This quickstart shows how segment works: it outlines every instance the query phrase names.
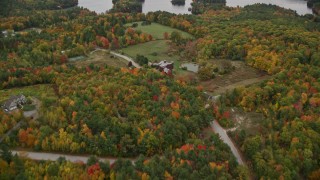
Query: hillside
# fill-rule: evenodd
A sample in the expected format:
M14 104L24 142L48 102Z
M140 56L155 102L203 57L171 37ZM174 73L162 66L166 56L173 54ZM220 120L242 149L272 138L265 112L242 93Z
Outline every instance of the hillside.
M118 0L118 11L98 15L86 9L77 7L60 10L38 7L25 11L9 13L1 17L0 56L0 89L2 105L16 95L25 94L27 103L18 104L17 109L0 111L0 134L1 138L0 169L0 179L26 178L97 179L284 179L318 179L320 170L320 110L320 32L320 25L316 16L300 16L293 11L271 5L256 4L240 8L224 7L224 1L217 1L218 5L203 8L200 3L198 15L178 15L159 11L146 14L117 12L124 8L128 11ZM142 55L152 63L164 59L175 62L173 73L169 74L145 65L141 68L126 67L128 62L114 54L124 57ZM39 161L26 158L28 152L39 153L40 158L45 152L85 157L88 161L70 161L60 158L55 161L46 161L44 157ZM211 128L213 120L225 128L220 131L232 138L232 143L244 161L239 165L230 148ZM184 63L191 63L198 66L199 72L190 72L178 66ZM11 155L10 150L26 151L18 156ZM28 110L33 110L37 115L28 115ZM148 27L136 22L152 23ZM98 158L111 161L99 161Z

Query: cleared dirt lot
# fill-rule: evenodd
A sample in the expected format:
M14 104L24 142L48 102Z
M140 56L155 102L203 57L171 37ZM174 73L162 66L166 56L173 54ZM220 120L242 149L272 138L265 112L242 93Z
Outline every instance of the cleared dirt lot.
M264 72L253 68L248 66L243 62L239 61L229 61L236 69L230 73L224 75L218 76L213 79L206 81L199 82L201 86L202 85L206 91L207 91L214 94L219 94L224 93L228 90L230 90L240 86L244 86L260 82L267 79L271 77ZM227 61L229 60L217 60L220 61Z

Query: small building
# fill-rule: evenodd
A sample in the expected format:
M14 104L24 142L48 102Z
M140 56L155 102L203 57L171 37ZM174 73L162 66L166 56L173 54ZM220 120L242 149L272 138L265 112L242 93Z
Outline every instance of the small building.
M19 105L22 105L26 103L27 101L26 97L25 96L21 94L22 95L12 96L6 101L4 103L2 106L3 110L7 112L17 109Z
M174 63L172 62L170 62L170 63L165 60L163 61L162 61L158 63L152 63L151 66L157 69L161 72L165 72L167 74L172 73L172 71L174 67Z

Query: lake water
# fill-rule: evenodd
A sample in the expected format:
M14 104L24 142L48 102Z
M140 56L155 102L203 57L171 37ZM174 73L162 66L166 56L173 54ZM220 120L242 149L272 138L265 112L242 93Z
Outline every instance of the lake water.
M303 15L308 13L312 14L312 10L307 7L307 2L303 0L227 0L227 6L234 7L238 6L243 7L247 5L258 3L273 4L286 8L291 9L297 11L298 14ZM174 6L171 4L171 0L146 0L143 4L143 13L146 13L160 10L178 14L191 14L188 10L191 6L192 0L186 0L186 4L183 6ZM112 0L79 0L79 6L87 8L92 11L99 13L103 13L112 8Z
M112 0L78 0L78 6L83 7L100 14L101 13L103 13L112 8L113 4L112 5Z

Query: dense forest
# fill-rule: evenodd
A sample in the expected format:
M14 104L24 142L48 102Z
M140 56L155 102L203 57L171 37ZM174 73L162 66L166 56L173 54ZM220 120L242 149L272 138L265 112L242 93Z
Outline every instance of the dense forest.
M21 1L15 0L1 0L0 3L0 16L11 16L15 14L23 14L29 11L34 10L56 10L73 7L77 5L78 4L78 0L44 0L40 1L36 0L27 0L29 1L23 0L19 0Z
M0 157L0 179L27 177L31 179L57 177L63 178L104 179L153 179L157 178L166 179L231 179L252 177L258 179L317 179L320 173L319 160L320 121L319 117L320 111L320 39L318 17L311 15L299 16L293 11L271 5L253 5L242 8L225 7L223 1L199 1L192 6L199 8L194 15L177 15L165 12L128 13L128 7L133 1L114 1L114 12L100 15L78 7L63 10L59 10L58 6L64 8L76 5L77 1L43 1L44 4L33 5L34 1L21 1L21 7L8 12L14 1L1 1L0 46L0 89L4 92L17 88L29 87L33 85L45 85L52 90L54 97L38 96L43 104L37 121L25 118L20 111L13 113L0 112L0 136L4 135L20 121L26 122L5 139L4 143L11 148L21 148L43 151L83 154L118 157L136 157L136 161L133 165L129 160L120 159L114 163L102 162L93 157L87 162L70 163L62 158L55 162L45 161L38 162L11 155L7 146L2 146ZM151 35L124 25L139 21L155 22L188 32L194 36L194 40L184 39L177 32L168 37L179 56L207 67L204 76L212 74L210 62L219 59L244 62L248 65L270 74L271 78L255 85L235 89L227 93L209 107L203 96L203 87L183 81L152 69L118 68L91 64L80 68L68 63L71 57L86 56L96 49L114 50L129 46L155 40ZM239 166L228 147L215 135L205 136L203 132L214 118L223 125L231 122L229 108L237 106L245 111L262 113L265 118L254 133L244 130L236 130L229 133L244 155L249 171L243 166ZM134 8L138 12L142 1L134 1ZM29 11L19 11L22 6Z
M55 107L47 107L43 112L40 125L32 128L20 129L18 134L19 142L23 147L30 147L37 150L71 152L76 153L87 153L99 155L118 156L135 156L139 154L149 155L160 154L166 150L179 147L186 143L187 139L199 134L202 128L207 127L212 117L212 112L204 109L204 103L201 98L201 94L197 89L185 86L182 82L174 82L166 76L149 71L120 69L104 69L92 66L87 68L81 72L74 73L67 71L55 76L54 81L60 98Z

